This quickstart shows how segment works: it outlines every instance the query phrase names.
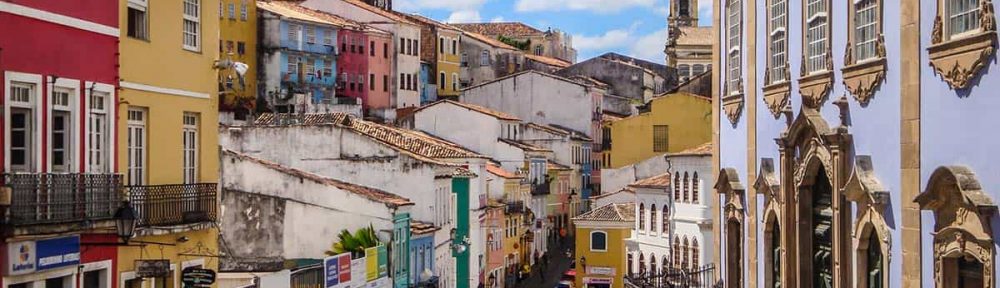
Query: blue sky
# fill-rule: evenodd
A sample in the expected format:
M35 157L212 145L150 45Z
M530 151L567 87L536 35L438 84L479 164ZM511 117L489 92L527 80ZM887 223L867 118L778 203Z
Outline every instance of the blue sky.
M583 60L611 51L659 63L664 63L663 46L666 38L666 18L668 11L668 0L394 0L394 10L420 14L445 22L482 22L515 21L522 22L542 30L550 27L562 30L572 35L574 44L579 53L578 62ZM711 0L699 0L700 25L711 25Z

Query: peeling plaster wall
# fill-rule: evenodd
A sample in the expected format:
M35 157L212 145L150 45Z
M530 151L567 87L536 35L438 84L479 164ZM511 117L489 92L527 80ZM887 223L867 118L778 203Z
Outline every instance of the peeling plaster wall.
M376 231L391 231L393 227L393 210L386 205L342 189L278 171L257 162L240 159L224 153L222 159L223 214L222 219L223 235L236 256L253 258L275 256L287 259L296 258L322 258L337 238L337 234L344 229L352 231L372 225ZM381 241L390 241L391 234L379 233Z

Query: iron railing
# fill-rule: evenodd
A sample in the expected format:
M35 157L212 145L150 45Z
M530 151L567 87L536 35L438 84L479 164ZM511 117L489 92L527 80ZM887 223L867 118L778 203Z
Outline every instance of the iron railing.
M523 201L511 201L507 203L506 204L506 213L524 213L526 209Z
M545 195L550 194L550 188L551 180L547 180L542 183L536 184L532 184L531 187L531 194L534 195Z
M119 207L122 195L122 175L116 174L81 174L33 173L29 174L13 173L5 173L0 180L0 186L10 188L10 203L6 219L0 219L0 222L10 225L25 225L48 224L111 219L114 215L115 210Z
M712 263L695 269L669 268L663 268L663 270L655 273L651 273L647 271L626 275L625 280L626 287L655 288L689 287L702 288L715 288L722 287L721 282L717 280L715 273L716 269Z
M138 218L137 225L141 227L182 225L213 221L217 220L217 184L213 183L154 185L146 186L126 186L130 203L136 211Z

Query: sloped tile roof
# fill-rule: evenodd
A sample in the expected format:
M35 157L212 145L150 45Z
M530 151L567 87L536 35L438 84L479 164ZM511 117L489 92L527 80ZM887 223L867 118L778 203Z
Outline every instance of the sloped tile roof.
M710 141L705 143L679 152L673 153L667 153L668 156L712 156L712 145Z
M400 15L420 24L435 26L435 27L443 29L453 30L457 32L461 32L462 30L454 26L444 23L435 20L421 15L408 13L394 12Z
M676 42L679 45L712 45L712 41L714 33L712 27L704 26L706 27L679 27L680 33Z
M510 50L519 51L517 48L503 42L493 37L488 36L473 32L467 31L463 31L463 36L467 37L483 42L488 45L492 46L496 48L506 49Z
M521 36L538 35L544 33L544 32L520 22L498 22L494 23L453 23L452 25L461 29L468 31L485 35L496 36L502 35L505 36Z
M518 117L501 111L495 110L481 106L467 103L444 99L420 107L413 111L414 114L429 107L441 104L452 104L458 106L496 118L502 120L517 121L521 121Z
M552 150L532 145L519 141L500 138L499 141L513 146L526 151L533 152L552 152Z
M547 161L547 169L552 170L563 170L563 171L567 170L571 170L573 169L567 166L563 165L562 165L552 161Z
M409 199L381 190L360 185L354 184L296 169L265 160L256 158L233 151L229 150L223 150L223 153L232 156L241 160L254 162L279 172L290 175L313 181L317 183L334 187L366 198L372 201L382 203L392 207L404 206L413 204Z
M430 233L435 232L441 229L441 227L434 226L432 223L416 221L411 219L410 225L411 235L422 235Z
M512 179L518 179L525 177L522 175L518 175L512 172L508 171L497 165L491 163L486 166L488 172L495 175L503 178Z
M593 200L591 201L596 200L623 193L627 193L634 194L635 190L633 188L626 186L614 192L601 194L596 196L593 196L589 199Z
M671 183L671 176L669 173L665 173L659 175L639 180L629 185L630 187L641 188L669 188Z
M634 203L611 203L597 208L573 218L573 220L612 222L635 222L635 212Z
M575 80L584 84L600 88L606 88L610 87L610 85L591 77L580 75L574 75L569 77L570 79Z
M311 9L300 6L297 2L287 1L257 1L256 4L259 9L265 10L279 15L285 17L302 21L306 21L321 24L343 27L349 27L356 28L360 26L357 23L338 16L316 10Z
M538 55L531 54L529 53L524 54L525 58L541 63L559 68L564 68L568 67L572 65L570 62L555 58Z
M362 1L358 0L339 0L353 5L373 13L392 20L398 22L408 24L415 25L417 24L393 12L384 10L367 4Z
M259 115L253 124L257 125L275 126L282 125L312 125L321 124L342 123L350 115L343 113L318 113L296 114L287 114L266 113Z

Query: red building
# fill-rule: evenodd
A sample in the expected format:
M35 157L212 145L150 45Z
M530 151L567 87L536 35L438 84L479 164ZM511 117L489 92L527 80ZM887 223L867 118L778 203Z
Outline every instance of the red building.
M118 66L119 0L72 1L20 0L15 2L0 1L0 104L3 110L0 126L3 145L0 151L0 194L0 199L10 199L0 205L0 235L6 238L0 246L0 287L107 287L114 287L115 247L90 246L86 243L115 241L112 216L120 201L121 181L116 173L116 136Z
M338 75L337 96L361 99L365 112L367 116L373 109L378 110L390 108L391 66L392 62L390 57L392 53L391 34L386 32L359 24L362 29L358 30L345 28L338 31L339 52L337 62Z

